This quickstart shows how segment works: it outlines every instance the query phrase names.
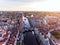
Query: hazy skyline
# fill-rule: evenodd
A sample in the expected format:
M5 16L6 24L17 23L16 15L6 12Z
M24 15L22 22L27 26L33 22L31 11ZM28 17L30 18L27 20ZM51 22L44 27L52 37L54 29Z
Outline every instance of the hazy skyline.
M42 11L60 11L60 0L0 0L0 10L3 10L12 11L10 10L15 11L32 11L30 10L35 11L33 10Z

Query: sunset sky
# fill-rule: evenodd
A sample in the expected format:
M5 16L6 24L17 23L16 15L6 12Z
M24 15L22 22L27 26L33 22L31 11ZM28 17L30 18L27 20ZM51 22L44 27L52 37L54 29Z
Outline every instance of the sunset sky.
M60 0L0 0L0 11L4 10L5 12L5 10L8 11L60 11Z

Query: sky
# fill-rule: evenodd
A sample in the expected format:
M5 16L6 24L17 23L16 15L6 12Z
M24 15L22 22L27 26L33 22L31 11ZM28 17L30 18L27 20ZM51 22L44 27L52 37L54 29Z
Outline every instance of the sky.
M60 11L60 0L0 0L0 11Z

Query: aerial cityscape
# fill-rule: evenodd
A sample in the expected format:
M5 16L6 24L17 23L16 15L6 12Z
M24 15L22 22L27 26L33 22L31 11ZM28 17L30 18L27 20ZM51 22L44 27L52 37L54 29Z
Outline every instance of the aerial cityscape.
M60 45L60 12L47 12L39 11L41 12L35 11L36 12L32 11L0 11L0 45Z

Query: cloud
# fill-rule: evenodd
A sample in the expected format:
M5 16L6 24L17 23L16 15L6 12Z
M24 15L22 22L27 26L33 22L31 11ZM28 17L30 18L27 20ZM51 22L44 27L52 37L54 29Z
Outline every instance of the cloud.
M43 1L41 0L0 0L0 1L11 2L30 2L39 1Z
M42 1L42 0L13 0L13 1L20 1L20 2L34 2L34 1ZM12 0L11 0L12 1Z
M30 11L32 10L36 11L34 10L41 11L60 11L60 0L47 0L45 1L41 0L43 1L39 0L1 0L3 1L0 0L0 10L13 10L17 11L15 10L19 11L17 10L22 11L22 10L25 11L31 10Z

